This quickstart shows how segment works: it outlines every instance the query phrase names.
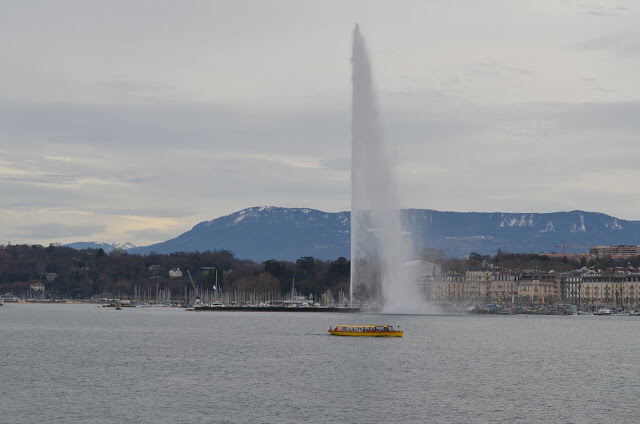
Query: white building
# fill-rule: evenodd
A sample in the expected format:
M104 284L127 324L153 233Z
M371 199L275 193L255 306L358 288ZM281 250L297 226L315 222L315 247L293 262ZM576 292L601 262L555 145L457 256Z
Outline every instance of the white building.
M181 278L183 274L180 268L174 268L170 270L169 271L169 278L172 279Z

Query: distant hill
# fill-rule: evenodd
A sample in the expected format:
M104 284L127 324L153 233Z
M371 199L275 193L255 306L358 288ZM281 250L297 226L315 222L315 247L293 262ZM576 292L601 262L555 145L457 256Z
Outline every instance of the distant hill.
M579 246L566 246L566 253L583 252L596 245L640 245L640 221L627 221L600 213L578 211L546 213L465 213L412 209L406 211L412 232L421 245L442 249L450 257L459 257L474 252L485 254L495 254L499 248L506 252L517 253L563 252L562 244Z
M445 212L421 209L402 210L419 247L430 247L442 249L449 257L460 257L473 252L484 254L495 254L498 249L508 252L562 252L562 245L582 245L565 247L567 253L582 251L596 245L640 244L640 221L627 221L600 213L579 211L546 213L477 213ZM350 212L331 213L304 208L254 207L209 221L202 222L175 238L161 243L128 249L130 253L148 254L152 252L161 253L200 251L221 249L233 251L237 257L261 261L269 259L295 260L303 256L311 256L322 259L335 259L341 256L350 257Z
M173 239L157 244L131 249L130 253L169 253L181 251L200 251L222 249L234 252L237 257L261 261L269 259L294 260L304 256L311 256L323 259L335 259L341 256L350 257L350 212L330 213L303 208L253 207L210 221L201 222L188 231Z
M131 243L114 243L92 242L76 242L65 245L65 246L80 250L83 249L103 249L105 252L110 253L117 249L122 250L126 250L131 249L137 247Z

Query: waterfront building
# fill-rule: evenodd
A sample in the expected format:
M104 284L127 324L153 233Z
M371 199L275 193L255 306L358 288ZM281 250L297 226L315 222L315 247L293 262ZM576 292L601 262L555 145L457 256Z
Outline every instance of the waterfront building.
M467 290L469 299L474 303L487 303L493 300L490 295L491 289L491 283L493 279L493 271L481 269L474 269L466 272L465 276L468 286Z
M435 279L433 283L431 301L441 303L485 304L490 303L532 305L556 302L559 297L560 280L555 272L547 273L535 271L520 273L509 271L476 270L469 271L464 275L452 273L444 274Z
M596 308L603 305L619 307L623 306L621 302L625 278L625 274L592 274L582 277L581 300L580 305L588 307Z
M624 308L628 310L640 310L640 272L623 270L601 273L589 268L584 267L573 271L561 274L550 272L532 271L516 272L508 270L501 271L476 269L468 271L465 275L454 273L449 273L433 276L429 282L428 300L437 303L445 303L479 305L491 303L520 305L525 306L545 305L561 303L567 303L594 310L599 307Z
M620 246L596 246L589 249L590 255L600 258L606 257L617 258L625 258L640 255L640 246L618 245Z
M515 272L508 271L493 272L489 293L489 299L498 303L512 303L515 299L515 291L517 284L518 276Z
M439 275L434 278L430 292L431 296L427 298L432 302L441 303L468 303L469 299L468 290L468 285L464 275L453 272Z
M441 265L422 260L415 260L404 265L413 269L412 273L413 273L417 276L418 284L425 295L426 300L433 298L434 283L440 274L441 272Z
M516 284L515 295L516 304L525 305L534 305L554 303L558 301L558 275L552 271L550 272L541 272L533 270L521 273Z
M625 277L622 289L622 303L626 309L632 310L636 310L640 309L640 273L628 273Z
M564 274L562 278L565 282L566 294L566 301L571 304L580 305L582 304L582 282L585 277L590 276L595 276L599 275L596 271L583 266L582 268Z

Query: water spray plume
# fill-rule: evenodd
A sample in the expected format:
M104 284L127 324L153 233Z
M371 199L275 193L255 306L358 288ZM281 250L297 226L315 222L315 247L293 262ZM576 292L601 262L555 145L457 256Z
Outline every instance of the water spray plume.
M380 125L370 63L363 38L357 23L353 31L352 72L352 120L351 185L351 278L350 299L363 303L375 303L389 313L426 313L428 306L417 284L417 266L411 264L414 248L412 236L403 229L401 210L398 202L396 180Z

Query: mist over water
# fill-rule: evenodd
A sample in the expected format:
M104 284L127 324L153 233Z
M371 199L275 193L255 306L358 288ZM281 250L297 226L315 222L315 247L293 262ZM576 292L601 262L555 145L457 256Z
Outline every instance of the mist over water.
M413 240L410 233L404 230L397 192L396 180L381 128L377 109L370 62L360 30L357 24L353 32L352 75L352 103L351 202L351 297L358 303L372 303L383 306L383 311L390 313L427 313L427 304L417 284L417 269L409 263L416 258Z

